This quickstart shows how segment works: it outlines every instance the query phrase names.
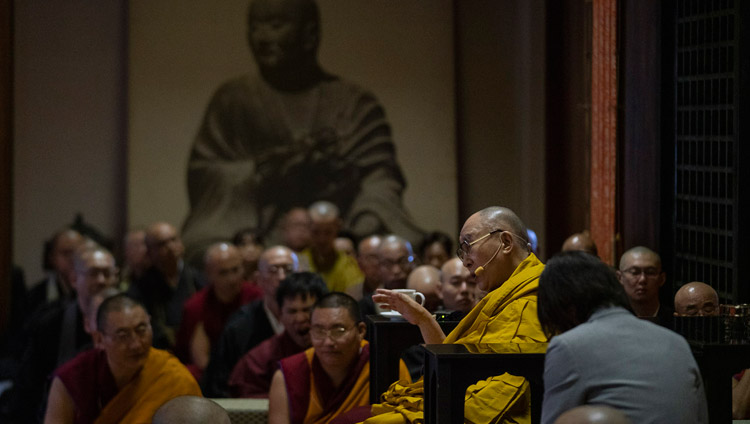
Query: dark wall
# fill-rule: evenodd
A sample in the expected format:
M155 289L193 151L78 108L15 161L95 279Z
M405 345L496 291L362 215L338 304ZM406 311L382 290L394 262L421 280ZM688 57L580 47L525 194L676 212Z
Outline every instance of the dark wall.
M547 9L546 64L546 201L546 247L549 254L558 252L566 238L573 233L589 228L590 216L590 165L591 155L590 142L591 34L591 3L583 0L549 0L546 4Z

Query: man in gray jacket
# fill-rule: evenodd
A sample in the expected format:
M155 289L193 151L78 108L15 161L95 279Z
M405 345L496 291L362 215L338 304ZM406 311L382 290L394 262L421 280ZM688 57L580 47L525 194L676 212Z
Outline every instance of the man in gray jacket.
M546 354L544 374L545 391L542 410L542 424L552 424L560 414L578 405L589 404L605 405L621 410L633 423L708 423L706 400L701 375L686 341L677 334L633 315L624 289L607 265L590 255L580 252L567 252L551 258L540 278L538 297L538 316L543 329L551 340Z

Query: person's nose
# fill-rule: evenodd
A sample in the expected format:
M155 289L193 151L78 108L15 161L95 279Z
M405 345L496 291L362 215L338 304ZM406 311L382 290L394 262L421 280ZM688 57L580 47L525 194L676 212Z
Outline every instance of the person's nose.
M460 285L459 290L459 292L462 293L468 293L468 286L466 282L465 281Z

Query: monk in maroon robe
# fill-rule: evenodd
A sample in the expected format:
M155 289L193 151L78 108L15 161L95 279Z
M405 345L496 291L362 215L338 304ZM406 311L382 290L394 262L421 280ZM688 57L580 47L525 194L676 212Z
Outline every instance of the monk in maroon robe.
M261 297L263 292L256 286L243 281L243 266L241 254L235 246L225 243L217 243L209 248L206 254L205 271L209 285L192 296L184 305L182 322L176 339L176 353L184 363L189 364L191 370L197 378L208 363L212 346L216 346L226 323L231 315L243 305Z
M270 388L271 379L278 368L278 362L282 359L303 351L311 346L310 332L310 312L315 302L327 292L327 287L318 274L306 272L292 274L282 281L277 292L277 300L281 308L280 320L284 325L285 331L266 340L251 350L241 358L235 366L229 380L229 388L233 397L267 398Z

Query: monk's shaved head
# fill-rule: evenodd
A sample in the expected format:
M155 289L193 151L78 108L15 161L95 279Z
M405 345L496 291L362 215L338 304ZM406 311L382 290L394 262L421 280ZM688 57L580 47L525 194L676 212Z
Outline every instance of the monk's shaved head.
M637 256L648 257L653 259L655 267L656 265L661 271L661 259L658 253L646 247L642 246L637 246L628 250L621 256L620 263L620 270L628 269L627 268L633 257Z
M571 409L560 415L554 422L554 424L631 424L631 422L623 413L618 410L608 406L598 405L583 405Z
M710 286L702 282L692 282L682 286L677 292L674 299L675 315L680 316L714 316L719 315L719 300L717 292Z
M590 235L589 231L586 230L580 233L576 233L567 238L563 244L562 251L582 251L597 256L598 252L597 247Z
M434 312L442 305L442 294L441 273L439 269L431 265L422 265L413 270L409 275L407 281L407 288L415 290L422 293L425 297L424 306L429 312Z
M329 221L337 219L339 216L339 210L337 206L330 202L326 201L319 201L312 204L308 209L308 211L313 222L324 221Z
M222 424L231 424L230 418L225 410L214 401L202 397L192 396L181 396L168 401L157 410L152 421L153 424L201 424L205 423Z
M519 217L511 210L507 208L494 206L480 210L477 214L484 226L486 231L492 231L500 228L506 231L513 233L515 243L524 249L528 249L527 230L525 225Z

